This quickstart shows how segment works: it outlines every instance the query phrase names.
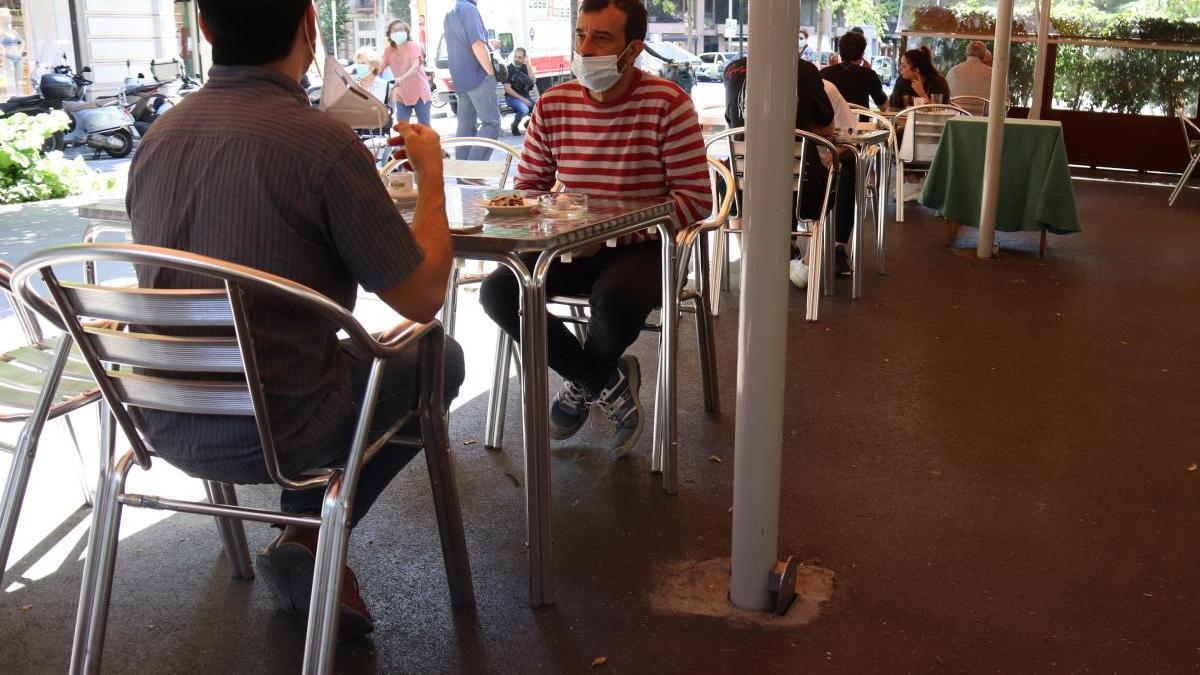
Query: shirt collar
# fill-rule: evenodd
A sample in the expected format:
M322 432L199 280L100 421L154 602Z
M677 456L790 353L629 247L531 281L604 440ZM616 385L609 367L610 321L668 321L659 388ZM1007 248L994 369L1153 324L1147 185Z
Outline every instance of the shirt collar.
M213 65L209 72L209 79L205 84L206 88L229 89L251 89L265 87L278 87L305 104L309 103L307 94L298 82L276 70L262 66L234 65Z

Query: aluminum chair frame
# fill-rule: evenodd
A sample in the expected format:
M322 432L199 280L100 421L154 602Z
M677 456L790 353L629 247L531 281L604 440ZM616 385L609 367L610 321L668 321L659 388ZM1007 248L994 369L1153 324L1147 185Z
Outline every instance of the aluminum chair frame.
M1169 198L1167 206L1172 207L1193 173L1200 162L1200 126L1191 120L1184 109L1180 107L1176 112L1180 122L1190 160ZM1192 138L1193 131L1197 137Z
M900 120L907 116L910 121L903 126L912 126L912 133L916 133L916 124L914 114L921 112L929 112L935 110L953 110L959 113L959 116L971 116L970 112L960 107L950 104L924 104L903 109L896 114L893 121L894 129L901 129ZM895 155L896 163L896 222L904 222L904 171L905 161L901 158L900 144L898 139Z
M836 183L841 167L837 148L830 140L811 132L795 129L793 134L801 139L796 142L794 177L796 181L794 209L798 206L803 193L805 161L809 143L815 143L817 147L827 149L832 159L826 170L826 182L820 214L815 226L806 231L793 231L790 238L810 237L809 258L809 281L806 291L806 321L817 321L819 317L819 305L822 283L832 289L832 265L835 243L830 229L836 218L836 200L831 198L836 192ZM743 229L731 230L723 225L717 232L714 254L711 308L714 316L718 315L720 291L729 289L727 280L731 273L727 250L727 237L741 234ZM735 127L709 137L706 141L706 150L718 142L726 142L736 192L742 188L738 162L744 158L744 148L739 152L736 137L745 134L745 127ZM735 199L739 209L739 214L743 214L739 200ZM742 229L748 224L742 222Z
M68 331L62 344L77 343L112 413L104 426L101 471L76 624L70 672L95 674L100 668L122 507L131 506L215 516L229 557L250 566L241 525L243 520L319 528L303 665L304 673L332 673L344 566L348 547L350 512L361 468L390 442L425 448L452 603L459 606L474 604L467 551L450 457L442 388L444 339L440 324L403 322L377 339L369 334L348 310L303 285L247 267L175 250L131 244L74 244L39 251L20 264L13 273L13 289L28 306ZM247 289L277 295L338 326L373 359L345 468L321 469L294 477L283 474L270 424L243 296ZM258 427L266 471L273 482L285 489L326 489L320 516L305 516L238 506L232 486L207 485L211 504L125 492L126 475L135 464L149 470L153 456L132 423L126 405L193 413L253 417ZM216 289L128 289L58 281L53 267L90 261L153 265L202 276L222 284ZM419 348L420 386L417 408L374 439L368 437L385 361L411 348ZM81 316L138 326L219 328L233 337L191 337L144 332L126 332L84 325ZM242 380L214 381L161 376L158 372L241 374ZM395 437L402 425L418 418L423 440ZM115 433L119 425L133 448L118 458L115 449ZM35 278L45 282L45 297L32 286ZM120 367L152 369L135 373Z
M100 393L94 382L81 376L76 365L74 374L64 377L71 354L71 344L60 339L57 345L45 339L35 314L19 302L12 293L10 265L0 260L0 290L7 298L14 314L26 337L28 358L36 356L38 361L17 360L18 366L5 358L0 365L13 369L12 376L20 376L27 386L12 392L22 399L33 397L33 401L26 401L0 411L0 422L23 422L17 444L12 450L12 459L0 501L0 588L2 583L42 432L47 421L58 419L65 423L70 434L74 436L67 414L100 400ZM85 501L90 505L92 498L89 475L80 448L76 443L75 451L77 472ZM24 365L44 371L44 377L38 380L36 370L25 370Z
M476 162L490 164L496 164L501 167L497 177L500 190L506 185L510 177L510 172L514 172L515 161L519 161L520 152L512 146L497 140L480 137L462 137L442 140L441 145L444 150L462 147L486 147L503 152L505 156L503 164L482 160L452 160L456 162ZM456 327L457 289L462 285L481 283L485 275L480 274L464 278L461 272L462 261L455 260L447 284L446 299L439 317L447 334L454 336ZM397 169L408 164L408 159L398 160L393 159L381 168L380 173L384 178Z
M719 412L720 404L715 349L715 329L707 302L709 286L706 239L709 232L719 231L726 221L734 199L733 173L718 160L707 156L714 208L709 218L680 229L676 234L677 254L677 282L679 286L680 312L690 309L697 319L697 337L705 410L710 413ZM497 340L492 388L489 397L485 441L485 448L496 449L502 447L510 368L517 353L514 341L501 330ZM663 408L664 394L668 383L661 351L656 376L651 472L663 472L663 456L659 453L665 416ZM557 296L549 299L550 303L566 306L570 312L570 317L560 317L575 328L577 337L584 339L583 329L587 323L588 298ZM688 269L694 258L698 288L687 288ZM718 176L727 186L725 198L718 200L716 180ZM661 325L648 323L643 326L643 331L661 332ZM673 467L676 459L672 456L669 461ZM667 451L674 453L676 448L672 447Z
M991 104L989 98L973 95L963 95L959 96L952 96L949 101L949 104L962 108L962 103L975 104L980 104L982 107L982 115L987 115ZM1006 112L1008 107L1006 104Z

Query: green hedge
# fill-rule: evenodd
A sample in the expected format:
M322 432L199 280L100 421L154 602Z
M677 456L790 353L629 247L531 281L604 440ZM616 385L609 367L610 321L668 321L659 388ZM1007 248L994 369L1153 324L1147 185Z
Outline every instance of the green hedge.
M73 161L66 160L60 152L42 153L47 138L67 128L70 120L64 112L56 111L49 114L30 116L20 113L0 120L0 205L59 198L79 193L84 190L112 188L113 181L91 171L80 156Z

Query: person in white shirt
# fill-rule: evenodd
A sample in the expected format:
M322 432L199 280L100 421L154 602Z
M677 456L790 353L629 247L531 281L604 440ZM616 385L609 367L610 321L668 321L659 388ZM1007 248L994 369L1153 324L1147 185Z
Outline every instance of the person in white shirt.
M834 83L822 78L823 85L834 111L833 128L839 133L851 130L855 127L858 117L853 111Z
M968 45L966 60L950 69L946 76L950 90L956 96L978 96L984 98L989 97L992 69L985 62L988 51L982 42L974 41ZM965 101L960 106L975 116L984 113L984 104L976 101Z

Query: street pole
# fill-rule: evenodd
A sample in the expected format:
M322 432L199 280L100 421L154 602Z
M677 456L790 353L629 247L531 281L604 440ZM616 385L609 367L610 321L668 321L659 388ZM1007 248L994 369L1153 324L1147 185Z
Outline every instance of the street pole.
M331 39L334 58L338 59L338 46L337 33L338 25L337 21L338 17L337 12L337 0L329 0L331 11Z
M1044 90L1046 75L1048 68L1048 33L1050 29L1050 0L1039 0L1038 6L1039 10L1038 18L1035 80L1032 101L1029 113L1029 119L1041 119L1041 113L1044 101Z
M995 238L1001 163L1002 158L1007 95L1007 77L1010 61L1013 0L998 0L991 81L989 114L984 171L977 258L992 258Z
M750 19L750 32L756 39L756 59L749 63L746 100L754 102L747 109L745 202L747 209L744 231L734 461L731 601L736 607L752 610L773 609L768 581L777 561L780 502L783 416L787 354L789 227L792 217L793 143L780 140L793 138L796 108L797 38L800 0L781 0L771 5L771 11L757 11Z

